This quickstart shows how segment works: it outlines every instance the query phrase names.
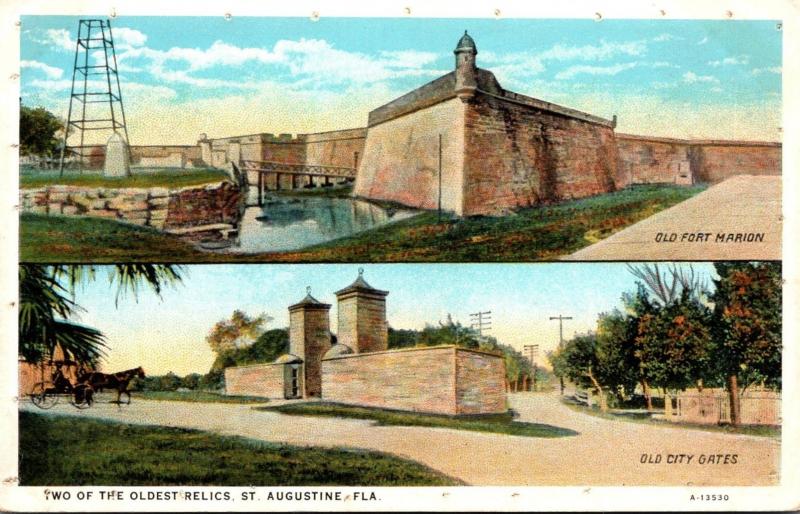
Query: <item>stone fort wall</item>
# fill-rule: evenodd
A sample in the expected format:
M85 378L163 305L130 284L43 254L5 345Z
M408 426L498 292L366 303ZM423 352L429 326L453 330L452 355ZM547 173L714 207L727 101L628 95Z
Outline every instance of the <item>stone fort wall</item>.
M504 386L505 369L502 356L449 346L440 346L357 354L324 359L322 365L323 400L338 403L371 407L450 415L500 413L507 410Z
M209 143L212 155L204 157L207 162L215 166L221 164L213 155L218 155L225 163L228 159L228 150L232 142L241 146L241 159L248 160L273 161L282 163L350 167L355 167L363 154L364 141L366 137L366 128L357 128L309 134L281 134L263 133L203 140L199 141Z
M716 183L735 175L780 175L782 167L781 144L772 142L709 140L687 140L642 136L618 133L616 136L619 166L616 181L619 188L634 184L667 183L679 182L679 176L685 172L692 176L694 182Z
M386 119L369 128L362 162L358 170L353 192L355 196L399 202L405 205L426 209L437 209L439 201L439 139L441 135L441 199L443 208L462 215L463 201L463 185L462 181L464 145L464 104L455 97L442 102Z
M539 106L533 99L519 95L498 96L479 91L467 104L465 122L464 215L501 213L505 210L606 193L615 190L616 154L613 126L610 121L588 116L580 117Z

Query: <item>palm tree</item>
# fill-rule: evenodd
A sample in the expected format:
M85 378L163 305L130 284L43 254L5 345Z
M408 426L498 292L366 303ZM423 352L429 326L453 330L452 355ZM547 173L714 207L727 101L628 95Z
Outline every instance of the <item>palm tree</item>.
M96 278L97 272L95 266L21 264L19 268L19 356L31 363L52 359L57 347L62 348L65 358L81 363L94 364L104 355L105 337L99 330L70 322L69 318L82 309L73 299L76 286ZM164 286L181 282L181 268L177 266L145 264L121 264L109 269L108 276L112 284L116 282L117 288L115 302L129 290L136 298L141 287L150 287L159 297Z

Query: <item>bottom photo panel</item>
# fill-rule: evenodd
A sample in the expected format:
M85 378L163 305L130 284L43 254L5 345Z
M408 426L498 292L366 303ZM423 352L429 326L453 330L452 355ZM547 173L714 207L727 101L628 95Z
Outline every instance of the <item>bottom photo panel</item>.
M780 262L445 264L165 265L125 264L97 266L20 264L19 268L19 485L26 486L763 486L780 484L781 440L782 295Z

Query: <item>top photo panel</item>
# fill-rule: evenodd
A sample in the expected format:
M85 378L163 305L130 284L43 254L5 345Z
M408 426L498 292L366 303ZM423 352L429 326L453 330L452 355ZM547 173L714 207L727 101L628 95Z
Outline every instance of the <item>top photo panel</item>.
M23 16L21 22L19 153L20 259L25 262L410 262L697 260L781 260L782 78L782 26L780 21L352 18Z

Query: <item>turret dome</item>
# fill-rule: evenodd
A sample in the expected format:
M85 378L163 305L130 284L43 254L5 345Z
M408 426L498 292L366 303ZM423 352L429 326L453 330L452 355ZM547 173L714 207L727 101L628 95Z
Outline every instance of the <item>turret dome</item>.
M476 54L478 53L476 45L472 37L465 30L464 35L460 39L455 50L456 53L464 51L470 51Z

